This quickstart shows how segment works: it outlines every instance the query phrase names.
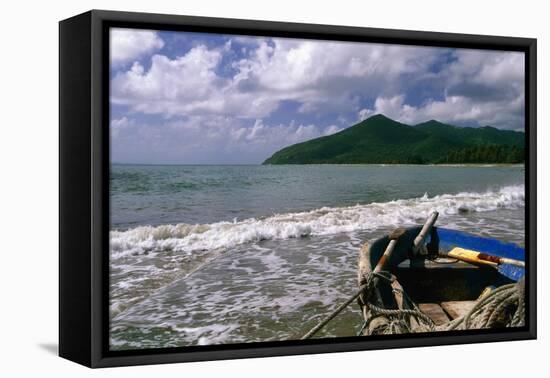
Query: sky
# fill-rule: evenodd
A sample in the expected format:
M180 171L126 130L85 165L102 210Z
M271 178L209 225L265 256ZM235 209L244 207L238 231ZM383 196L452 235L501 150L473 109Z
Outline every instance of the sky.
M110 29L110 113L111 161L117 163L162 164L259 164L285 146L338 132L376 114L383 114L398 121L412 125L433 119L459 126L479 127L488 125L503 129L524 130L524 53L513 52L329 41L128 29Z

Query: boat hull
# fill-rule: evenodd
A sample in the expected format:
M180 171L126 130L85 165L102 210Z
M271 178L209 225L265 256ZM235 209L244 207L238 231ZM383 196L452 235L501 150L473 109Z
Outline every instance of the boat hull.
M358 301L368 328L363 328L362 335L387 333L388 324L396 323L392 316L380 316L380 310L372 311L373 308L389 310L411 310L418 309L417 304L432 315L451 321L459 314L467 312L483 294L505 285L514 284L522 279L525 273L523 267L511 265L496 265L472 264L452 259L442 259L437 257L447 255L447 253L457 247L495 256L525 262L525 250L518 245L464 232L443 228L433 227L425 240L427 246L421 254L412 252L414 240L422 227L410 227L397 241L393 251L386 261L383 270L393 278L389 280L376 277L371 289L361 295ZM375 276L373 272L390 241L387 235L370 243L366 243L360 251L358 275L358 285L364 285ZM405 324L401 321L401 329L393 332L426 332L426 322L420 324L413 319ZM366 320L375 318L372 322Z

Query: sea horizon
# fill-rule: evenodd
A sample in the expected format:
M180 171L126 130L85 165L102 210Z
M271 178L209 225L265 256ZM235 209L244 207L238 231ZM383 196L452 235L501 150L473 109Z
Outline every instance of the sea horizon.
M423 166L462 167L467 166L482 167L505 166L509 166L514 167L525 166L525 163L443 163L439 164L435 163L413 164L403 163L323 163L301 164L273 164L251 163L237 163L233 164L219 163L129 163L111 162L110 166L274 166L352 166Z

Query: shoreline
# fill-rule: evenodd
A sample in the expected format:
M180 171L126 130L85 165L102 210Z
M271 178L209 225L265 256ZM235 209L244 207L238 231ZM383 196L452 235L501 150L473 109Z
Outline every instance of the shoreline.
M419 164L399 163L313 163L311 164L261 164L261 166L331 166L371 166L390 167L394 166L417 167L525 167L525 163L440 163L442 164L434 163Z
M140 166L163 167L218 167L222 166L233 167L253 167L268 166L272 167L277 166L356 166L372 166L389 167L393 166L428 167L509 167L525 167L525 163L447 163L435 164L437 163L418 164L396 163L323 163L301 164L222 164L175 164L137 163L111 163L110 166Z

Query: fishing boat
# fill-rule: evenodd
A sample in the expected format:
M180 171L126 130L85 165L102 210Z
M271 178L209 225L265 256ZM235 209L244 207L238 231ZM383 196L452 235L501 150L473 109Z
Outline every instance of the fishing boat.
M525 292L524 287L525 253L523 248L515 244L460 231L434 226L439 213L433 212L422 227L399 228L375 241L363 245L359 254L358 279L358 290L346 301L302 337L304 339L310 338L345 308L356 300L362 312L363 320L358 335L394 334L488 328L519 327L524 326L525 312Z
M360 250L358 276L359 291L358 300L364 319L364 323L359 333L363 335L488 328L522 326L524 321L524 292L525 256L524 249L515 244L451 229L434 227L438 213L433 213L424 226L399 229L370 243L365 244Z

